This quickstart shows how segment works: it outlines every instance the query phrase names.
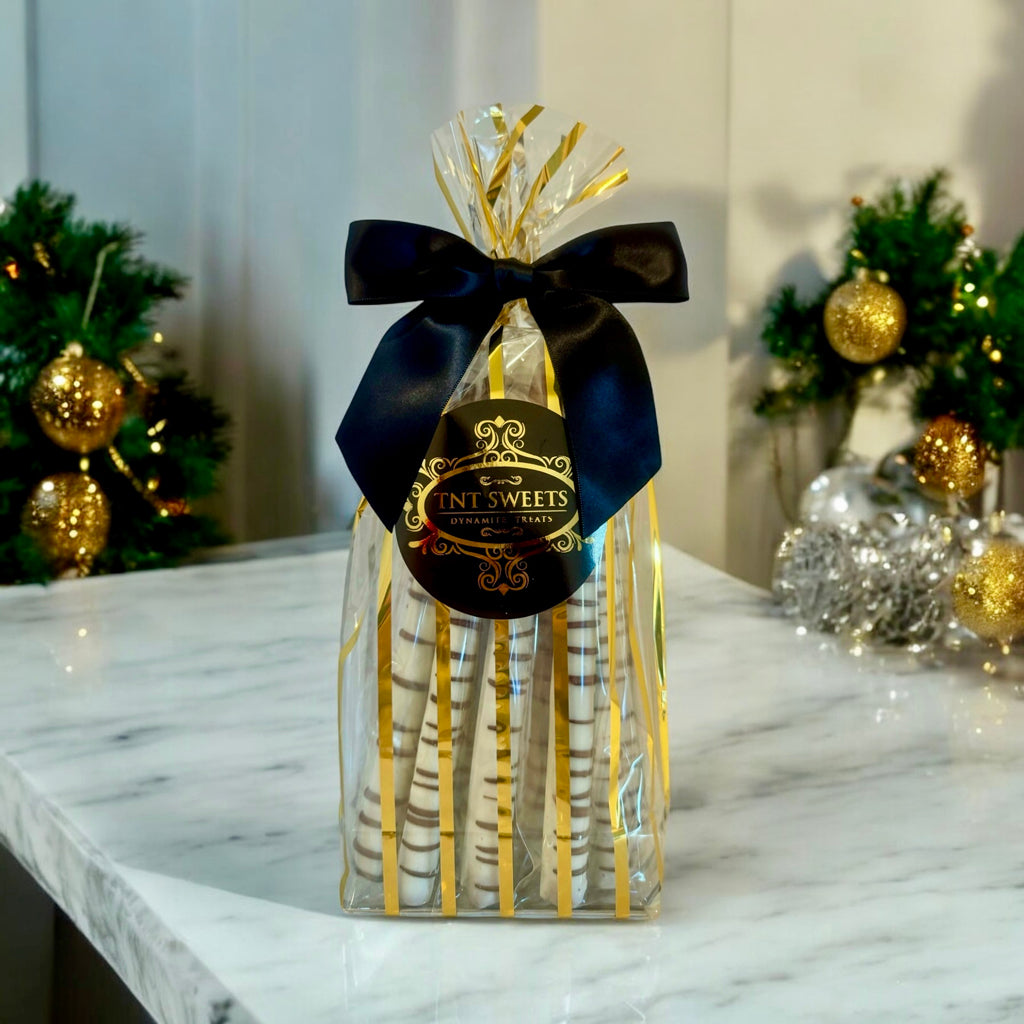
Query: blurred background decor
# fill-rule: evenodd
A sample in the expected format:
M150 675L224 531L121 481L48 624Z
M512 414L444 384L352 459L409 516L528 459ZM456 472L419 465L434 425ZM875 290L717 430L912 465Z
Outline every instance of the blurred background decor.
M773 499L772 436L751 406L764 386L769 358L760 339L766 298L787 282L807 297L838 276L849 195L876 196L894 174L919 182L933 167L948 167L982 243L1005 254L1024 223L1022 101L1024 94L1024 8L1019 0L861 0L856 5L738 0L646 0L625 6L608 0L336 0L224 0L215 4L128 4L120 0L0 0L0 195L35 177L73 192L88 218L128 221L146 233L148 257L184 271L192 283L181 301L162 306L157 326L173 343L190 373L233 417L233 452L213 508L240 541L340 530L350 522L360 495L338 458L333 433L390 313L347 308L341 276L345 227L355 217L389 216L420 223L446 223L421 134L457 110L499 97L537 97L553 109L570 110L628 144L634 183L619 209L620 220L672 219L688 240L694 292L685 333L656 305L626 310L644 341L665 447L658 488L665 540L745 579L766 585L785 518ZM795 510L801 490L826 467L843 424L838 404L810 406L793 428L779 420L779 457ZM861 403L853 433L854 451L875 458L914 442L902 407L890 417L873 396ZM1014 448L1004 458L1008 507L1024 508L1024 478ZM578 230L601 227L611 215L598 209Z
M807 628L848 632L854 644L904 645L917 652L960 641L956 624L1005 647L1024 630L1024 547L1007 532L1003 453L1024 441L1024 235L1006 255L977 245L961 204L949 195L944 174L936 171L915 184L891 183L873 203L855 195L840 273L807 299L784 284L771 300L762 338L776 361L774 382L759 396L754 411L770 420L793 418L811 406L833 403L841 409L841 426L833 457L840 464L812 480L776 554L773 588L785 611ZM913 448L890 451L875 467L849 450L847 441L858 407L872 389L895 387L907 395L906 424L925 423ZM996 484L984 525L980 498L989 462L995 466ZM785 482L778 478L780 501L784 501ZM970 551L984 537L984 553Z
M214 491L218 468L228 454L226 415L195 390L185 373L159 352L164 337L152 327L156 305L181 294L184 278L137 255L140 236L129 227L75 219L73 198L37 181L20 188L0 211L0 583L36 581L56 576L122 571L171 565L195 548L223 541L225 534L210 516L197 513L191 502Z

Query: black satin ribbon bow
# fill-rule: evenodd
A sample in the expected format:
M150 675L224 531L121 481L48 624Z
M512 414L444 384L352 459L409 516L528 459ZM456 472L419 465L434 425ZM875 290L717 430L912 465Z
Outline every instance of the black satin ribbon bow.
M568 441L576 478L582 536L588 536L623 506L660 468L661 458L650 379L637 338L612 302L678 302L688 299L685 259L675 226L668 222L615 226L584 234L529 265L514 259L492 259L461 238L443 230L399 221L364 220L351 223L346 253L346 290L351 304L373 304L423 300L418 307L392 325L379 343L336 435L349 468L373 509L390 530L399 517L446 404L506 301L524 297L547 343L562 398Z

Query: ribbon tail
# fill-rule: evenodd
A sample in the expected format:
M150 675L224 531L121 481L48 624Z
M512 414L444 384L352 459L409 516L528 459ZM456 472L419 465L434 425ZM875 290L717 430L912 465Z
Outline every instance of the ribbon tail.
M550 293L543 301L530 303L531 310L547 342L563 402L569 447L576 476L582 536L590 536L652 478L662 464L652 388L642 350L629 324L615 308L603 300L583 293Z
M351 473L374 511L390 531L397 522L445 407L496 314L493 310L463 302L454 303L427 300L390 327L375 351L335 436Z

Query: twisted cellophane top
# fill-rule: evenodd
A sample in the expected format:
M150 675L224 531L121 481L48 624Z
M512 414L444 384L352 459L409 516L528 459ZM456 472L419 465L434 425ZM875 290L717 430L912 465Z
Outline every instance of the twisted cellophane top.
M463 111L431 136L435 176L464 237L493 257L533 262L554 236L583 212L602 201L627 180L623 147L575 119L539 105L494 105ZM447 405L449 409L493 395L494 360L503 364L504 396L531 401L561 411L542 335L524 299L507 303Z
M463 111L431 136L436 177L464 237L495 258L514 258L531 263L556 232L609 195L627 179L623 147L577 120L540 105L495 105Z

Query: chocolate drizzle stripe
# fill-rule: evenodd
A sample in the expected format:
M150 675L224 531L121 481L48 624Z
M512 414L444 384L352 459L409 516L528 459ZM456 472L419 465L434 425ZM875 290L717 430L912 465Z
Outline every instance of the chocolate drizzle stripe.
M429 684L425 682L421 682L403 677L396 673L392 673L392 683L404 689L416 692L423 692L429 689Z
M383 857L382 852L368 849L365 847L356 839L353 843L353 847L356 852L362 856L370 860L381 861Z
M415 844L404 838L402 839L402 846L415 852L429 853L440 848L440 839L437 843L423 845Z
M383 882L383 875L378 873L371 873L361 867L358 860L355 865L355 872L359 877L378 884Z
M406 866L403 866L399 869L405 874L413 877L425 879L431 879L435 877L436 872L433 870L422 871L413 869Z

